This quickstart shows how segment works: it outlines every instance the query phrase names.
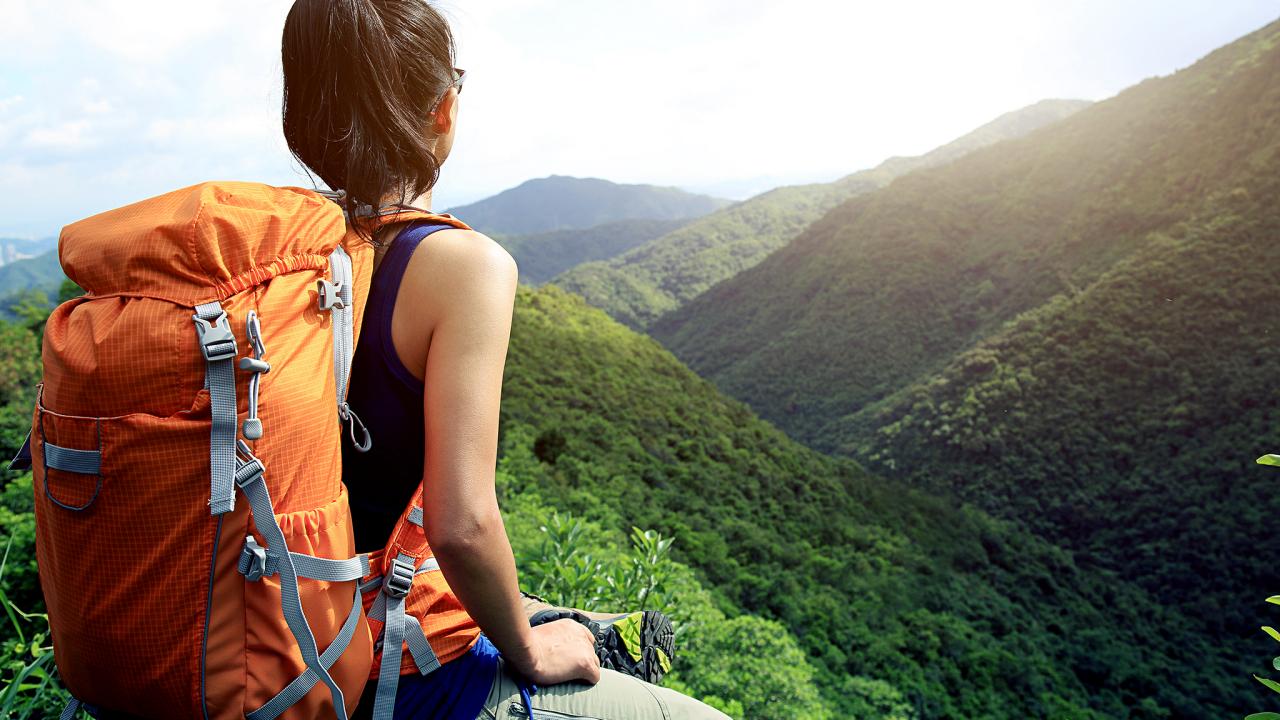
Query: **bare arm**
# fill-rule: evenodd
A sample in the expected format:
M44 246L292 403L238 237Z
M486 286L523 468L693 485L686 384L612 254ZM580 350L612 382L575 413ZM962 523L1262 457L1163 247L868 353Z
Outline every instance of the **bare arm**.
M396 317L418 325L417 337L398 347L424 358L426 448L423 507L427 537L453 592L505 658L533 681L548 684L575 679L597 682L600 672L590 632L570 620L530 628L520 602L514 558L497 503L494 479L502 378L509 341L517 277L516 263L502 247L481 234L461 230L439 232L414 252L397 301ZM430 333L420 330L425 320ZM423 312L400 313L401 308Z

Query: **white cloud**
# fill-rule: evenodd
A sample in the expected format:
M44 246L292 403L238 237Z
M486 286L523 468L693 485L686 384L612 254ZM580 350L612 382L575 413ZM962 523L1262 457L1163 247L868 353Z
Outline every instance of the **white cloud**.
M880 2L813 0L656 0L640 3L559 0L449 0L438 3L450 18L459 42L459 64L469 70L457 143L437 189L438 206L469 201L536 176L558 173L690 186L759 189L766 183L829 179L897 154L920 153L1012 108L1049 96L1102 98L1146 76L1167 73L1275 17L1271 0L1079 0L1005 0ZM283 0L65 2L0 2L0 233L47 234L85 214L214 176L301 185L309 181L288 153L279 130L279 36L289 4Z

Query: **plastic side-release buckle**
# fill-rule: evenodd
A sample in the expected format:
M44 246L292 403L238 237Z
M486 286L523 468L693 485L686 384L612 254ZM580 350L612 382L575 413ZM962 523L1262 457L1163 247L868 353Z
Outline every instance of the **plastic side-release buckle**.
M347 284L337 284L321 278L317 283L317 288L319 299L320 310L345 309L347 304L346 299L350 294Z
M414 565L398 557L393 559L386 573L383 585L383 590L387 595L397 598L405 597L411 589L415 571Z
M192 316L196 326L201 351L206 361L212 362L234 358L238 352L235 338L230 326L227 314L223 311L211 321L203 319L197 315Z
M257 581L267 574L267 558L266 549L257 543L253 536L247 536L238 563L238 570L249 581Z

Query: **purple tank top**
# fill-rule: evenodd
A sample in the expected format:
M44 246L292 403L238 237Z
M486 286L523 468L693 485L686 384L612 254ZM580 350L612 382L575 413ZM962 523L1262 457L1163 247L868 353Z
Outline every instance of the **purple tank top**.
M423 221L409 224L399 232L374 273L350 377L347 401L369 430L372 444L368 452L358 452L344 435L343 450L343 479L348 489L358 553L382 549L422 478L424 467L424 386L400 360L392 341L391 326L395 301L407 265L419 243L431 233L452 227Z

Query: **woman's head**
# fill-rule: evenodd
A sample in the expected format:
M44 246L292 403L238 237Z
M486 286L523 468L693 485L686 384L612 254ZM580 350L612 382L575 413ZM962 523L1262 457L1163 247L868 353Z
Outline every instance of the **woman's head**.
M296 0L288 15L282 39L284 133L291 152L333 189L346 191L348 212L358 204L381 205L412 200L432 188L452 145L457 96L453 38L446 20L424 0Z

